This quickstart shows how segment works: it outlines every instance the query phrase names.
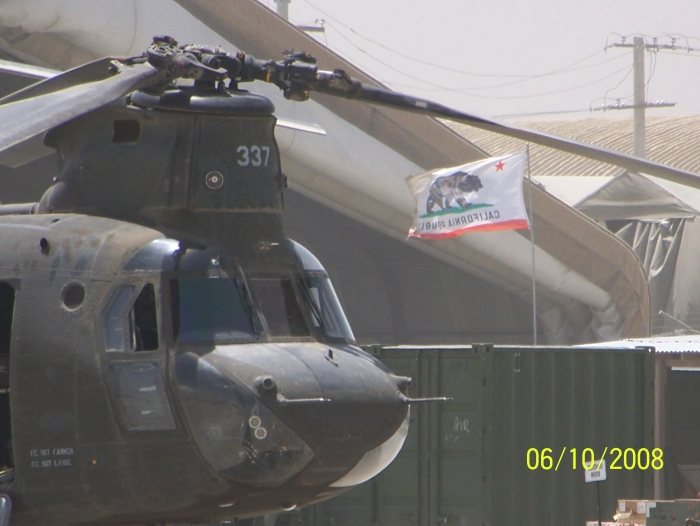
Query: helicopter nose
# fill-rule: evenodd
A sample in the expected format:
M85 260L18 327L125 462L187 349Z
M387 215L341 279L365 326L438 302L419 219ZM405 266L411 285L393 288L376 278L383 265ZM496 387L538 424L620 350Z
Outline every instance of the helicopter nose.
M327 485L345 487L363 482L382 470L396 456L406 436L408 425L408 407L404 394L408 379L394 376L380 363L356 348L331 348L315 343L222 345L202 356L191 353L179 353L175 359L176 382L186 417L198 447L216 470L235 481L257 486L272 487L281 485L293 477L302 485Z
M301 404L297 407L289 407L295 410L295 418L305 423L304 428L313 432L308 433L308 439L318 453L315 459L299 478L302 484L329 484L334 487L348 487L364 482L381 471L394 459L403 444L408 428L408 407L405 396L402 392L406 381L390 373L383 364L358 349L352 348L341 350L318 346L318 348L290 348L317 377L326 402L314 404Z

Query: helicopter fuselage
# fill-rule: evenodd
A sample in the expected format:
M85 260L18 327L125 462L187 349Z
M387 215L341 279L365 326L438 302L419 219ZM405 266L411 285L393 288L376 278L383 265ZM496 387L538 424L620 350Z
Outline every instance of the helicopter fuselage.
M11 469L0 475L0 491L11 496L13 524L83 523L124 524L203 522L252 516L292 508L324 499L373 477L395 457L406 435L408 423L407 379L394 376L382 364L358 348L324 268L308 250L283 236L282 218L284 178L274 137L274 108L268 99L242 92L193 87L157 95L137 93L115 105L96 110L48 131L44 141L58 150L58 178L39 203L18 215L13 207L0 214L0 381L4 356L10 379L0 397L0 455Z
M287 509L326 498L374 474L396 455L406 431L407 405L401 402L397 380L383 365L342 339L343 320L325 311L317 318L307 302L325 292L309 280L322 277L321 270L286 264L294 258L294 245L262 248L253 269L245 260L217 247L189 247L154 230L116 220L77 215L44 215L0 217L0 303L3 353L9 354L10 381L4 396L10 398L11 428L2 430L6 463L14 466L14 480L7 490L13 501L12 524L49 523L130 523L216 520ZM381 447L399 433L390 454L342 482L370 451ZM337 328L319 332L324 320ZM321 310L335 308L321 299Z

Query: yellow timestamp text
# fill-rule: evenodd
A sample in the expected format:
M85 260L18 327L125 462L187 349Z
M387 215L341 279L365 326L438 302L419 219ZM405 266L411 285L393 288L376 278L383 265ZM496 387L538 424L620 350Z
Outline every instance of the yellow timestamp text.
M661 470L664 466L662 449L656 448L650 450L646 448L605 448L601 455L597 455L591 447L580 450L580 456L578 448L570 448L564 447L559 454L551 448L530 448L527 452L527 467L531 470L558 470L565 458L564 466L570 466L574 471L580 466L587 470L601 469L602 462L608 456L607 470L646 470L650 469Z

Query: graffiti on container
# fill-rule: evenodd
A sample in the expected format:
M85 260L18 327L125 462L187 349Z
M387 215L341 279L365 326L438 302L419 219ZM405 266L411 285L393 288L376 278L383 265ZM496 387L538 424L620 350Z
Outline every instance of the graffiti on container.
M469 425L469 419L463 419L458 416L455 416L452 432L445 435L445 442L453 444L459 442L460 436L465 433L470 434Z
M467 419L462 420L458 417L456 415L455 419L453 432L465 432L470 433L470 431L468 427L469 425L469 420Z

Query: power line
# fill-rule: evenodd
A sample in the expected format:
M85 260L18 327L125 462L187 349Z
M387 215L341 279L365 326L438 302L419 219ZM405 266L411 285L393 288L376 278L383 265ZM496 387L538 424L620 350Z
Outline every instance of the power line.
M482 88L449 88L409 74L379 59L371 53L353 43L350 39L338 30L338 35L349 43L358 50L385 67L410 79L432 86L433 89L410 86L398 83L388 82L389 85L425 91L447 91L466 94L474 97L488 99L504 100L532 98L557 94L584 88L601 82L627 69L627 66L608 75L586 84L556 91L543 93L517 96L499 96L493 95L489 96L481 95L471 92ZM334 27L327 22L326 22L329 27Z
M680 46L675 43L679 39L673 35L664 34L659 37L655 37L643 34L631 35L642 40L642 44L645 50L653 50L658 52L663 50L678 51L685 51L689 53L695 51L700 51L700 48L693 48L689 46ZM610 36L606 41L605 50L612 48L633 48L634 44L627 41L630 36L620 35L616 33L611 34L620 38L620 42L616 42L612 44L608 44ZM660 42L661 38L669 38L670 44ZM692 39L698 40L694 37L687 37L681 36L680 38L685 40Z
M607 90L603 98L604 100L604 104L606 104L608 95L610 92L615 90L620 87L620 86L629 76L633 71L633 66L630 66L628 71L626 75L620 80L616 86Z
M470 88L473 90L478 90L499 88L508 86L541 78L549 76L553 76L559 74L563 74L599 66L611 62L615 61L619 58L621 58L625 55L621 55L601 62L575 68L572 68L565 71L559 71L546 74L534 75L528 78L516 80L511 82L488 86ZM631 54L630 51L627 55Z
M650 56L650 72L645 85L645 97L648 101L649 95L649 85L655 74L656 67L658 60L658 50L652 52Z
M538 75L530 78L518 80L506 83L486 86L453 88L452 89L462 92L483 90L488 89L493 89L510 86L516 84L543 77L545 75ZM622 55L613 59L607 60L599 63L570 70L568 71L575 71L607 63L622 57L633 54L630 52L625 55ZM439 88L416 88L426 91L441 91L446 88L441 87Z
M567 110L549 111L535 112L512 114L495 115L494 118L502 119L503 118L523 117L532 116L552 115L561 114L584 113L591 113L592 110L588 109L580 109L578 110Z
M315 9L316 9L328 18L336 22L357 36L388 51L406 59L425 65L463 75L484 78L511 78L522 79L521 81L553 75L566 73L589 67L593 67L616 59L612 59L580 68L570 69L600 54L605 52L605 50L598 51L573 63L558 69L539 74L530 75L485 74L469 72L441 65L412 56L393 49L379 42L361 34L351 27L323 10L308 0L302 0ZM347 41L363 53L367 53L352 42L336 27L335 27L326 20L326 24L334 29Z
M590 64L586 62L613 47L633 47L627 40L627 36L617 35L622 42L610 44L608 38L604 49L558 69L534 75L515 75L474 73L434 63L394 49L378 41L363 35L350 26L328 13L309 0L303 0L306 4L326 16L326 25L334 31L353 48L371 58L385 68L424 86L419 86L390 82L386 82L393 86L428 92L453 92L484 99L507 100L528 99L549 96L574 91L592 86L621 73L626 70L625 76L612 88L606 91L603 100L607 102L609 93L619 88L635 68L625 67L591 82L553 91L524 95L502 96L489 94L481 95L474 92L503 88L546 77L571 73L600 66L628 56L630 52ZM432 82L424 77L415 76L396 65L390 60L386 61L378 58L376 54L361 47L338 26L350 32L351 35L409 61L449 72L479 78L497 78L514 79L507 82L485 86L466 86L451 88ZM690 39L700 41L699 38L680 35L665 34L660 37L653 37L649 35L642 35L647 48L651 53L648 75L644 86L647 98L650 84L655 75L659 51L700 51L688 45ZM564 113L575 113L593 110L580 110L545 112L519 115L542 115ZM620 104L618 99L617 108L632 107L626 104ZM679 45L678 40L685 41L685 46ZM333 20L339 26L327 21Z
M502 96L492 95L490 96L477 94L464 90L459 90L441 87L442 91L448 91L466 94L474 97L487 99L510 100L532 98L559 94L585 88L597 84L630 68L626 65L625 67L610 74L591 82L581 85L559 90L541 93L525 95L507 96ZM388 83L394 86L404 87L417 90L427 90L427 88L416 87L395 83Z
M663 101L648 103L649 85L655 73L659 51L685 51L689 53L700 50L700 48L693 48L688 45L684 46L678 45L676 36L664 35L660 37L650 37L646 35L634 35L632 42L627 42L628 36L616 35L620 38L620 42L609 43L610 37L606 40L605 49L614 48L634 48L633 64L634 78L634 95L633 104L621 103L619 99L616 104L612 105L607 104L607 96L609 92L617 88L621 83L606 92L603 106L593 110L622 110L633 109L634 113L633 119L634 131L634 156L644 158L646 153L645 142L645 113L647 108L672 107L676 104ZM650 71L645 81L644 75L645 61L646 52L650 52ZM668 39L671 43L666 43L664 39ZM683 37L687 44L689 39Z
M692 56L696 58L700 58L696 55L691 55L691 51L700 51L700 49L691 48L690 46L680 46L675 43L679 39L687 41L690 39L700 40L694 37L687 37L680 35L674 35L664 34L659 37L652 37L648 35L636 35L643 40L643 46L646 51L650 53L650 71L644 84L645 100L649 98L649 89L651 81L654 78L658 61L658 53L664 51L687 51L688 54L683 56ZM611 109L623 109L634 108L635 105L620 103L621 100L632 98L631 94L628 96L615 98L617 102L614 106L607 104L608 94L618 88L635 68L631 68L629 73L614 87L609 89L602 98L604 103L600 109L604 110ZM605 49L614 48L627 48L635 46L626 41L630 37L621 35L616 33L611 34L619 37L621 41L616 43L610 44L610 36L606 42ZM666 107L676 104L661 102L648 105L655 107ZM663 38L669 38L670 44L659 42Z

